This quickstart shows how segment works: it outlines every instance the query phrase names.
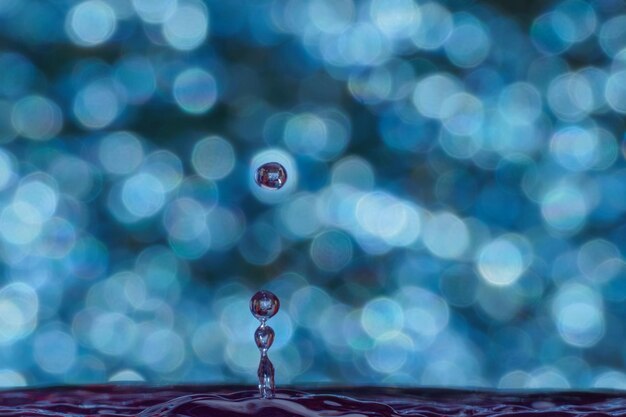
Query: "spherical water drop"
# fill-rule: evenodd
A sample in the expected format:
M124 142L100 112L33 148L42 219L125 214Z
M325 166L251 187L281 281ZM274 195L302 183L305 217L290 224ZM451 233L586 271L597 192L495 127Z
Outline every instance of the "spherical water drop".
M280 303L278 297L271 292L262 290L256 293L250 300L250 309L253 315L260 321L264 321L274 316L278 311L280 307Z
M270 162L262 165L256 170L255 180L258 185L264 188L277 190L283 187L287 180L287 171L280 163L274 162Z

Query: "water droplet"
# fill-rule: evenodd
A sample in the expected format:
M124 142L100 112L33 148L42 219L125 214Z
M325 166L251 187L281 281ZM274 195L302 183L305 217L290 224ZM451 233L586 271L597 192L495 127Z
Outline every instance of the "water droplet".
M265 325L261 325L255 332L255 341L259 350L263 351L268 349L272 346L275 336L274 330L270 327Z
M253 315L260 321L264 321L274 316L278 311L280 307L280 303L278 297L269 291L259 291L250 299L250 309Z
M259 291L250 299L250 309L252 313L261 323L255 332L254 338L261 355L258 371L259 384L258 386L261 398L265 399L274 397L275 388L274 381L274 367L267 354L267 352L273 343L275 335L274 330L266 324L267 320L274 316L278 312L280 305L278 297L269 291Z
M260 186L264 188L277 190L283 187L287 180L287 171L282 165L276 162L270 162L262 165L257 169L255 179L256 183Z

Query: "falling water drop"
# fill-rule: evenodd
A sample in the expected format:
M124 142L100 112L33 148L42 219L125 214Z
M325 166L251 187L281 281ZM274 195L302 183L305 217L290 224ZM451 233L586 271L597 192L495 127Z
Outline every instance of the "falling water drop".
M262 165L256 170L255 180L258 185L264 188L277 190L283 187L287 180L287 171L280 163L274 162L270 162Z
M274 367L267 354L267 352L273 343L275 335L274 330L266 324L267 320L274 316L278 311L280 307L280 303L278 297L269 291L259 291L250 299L250 309L252 313L261 323L255 332L254 338L261 355L258 371L259 385L259 390L261 398L273 398L275 390L274 377Z

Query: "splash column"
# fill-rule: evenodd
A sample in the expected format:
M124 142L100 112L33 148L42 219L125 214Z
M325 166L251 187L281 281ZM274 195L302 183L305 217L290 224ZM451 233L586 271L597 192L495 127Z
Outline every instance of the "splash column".
M269 291L259 291L250 299L250 309L255 318L259 320L261 324L256 330L254 336L256 344L259 349L261 356L258 371L259 385L258 385L261 398L269 399L274 397L275 390L274 375L274 367L267 354L267 352L273 343L275 335L274 330L266 322L277 313L280 307L280 303L278 297Z

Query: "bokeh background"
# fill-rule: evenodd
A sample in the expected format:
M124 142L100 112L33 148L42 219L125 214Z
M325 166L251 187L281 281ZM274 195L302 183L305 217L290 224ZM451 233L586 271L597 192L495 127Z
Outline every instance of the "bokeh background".
M626 4L623 0L508 2L397 0L81 0L0 0L0 386L117 381L254 383L258 357L252 335L257 324L247 309L250 296L261 287L275 292L282 300L282 310L270 323L278 334L270 355L276 367L278 385L310 383L475 386L510 388L626 388L626 262L626 181L624 135L626 107ZM281 162L289 172L288 184L278 192L259 189L252 180L255 168L268 161Z

